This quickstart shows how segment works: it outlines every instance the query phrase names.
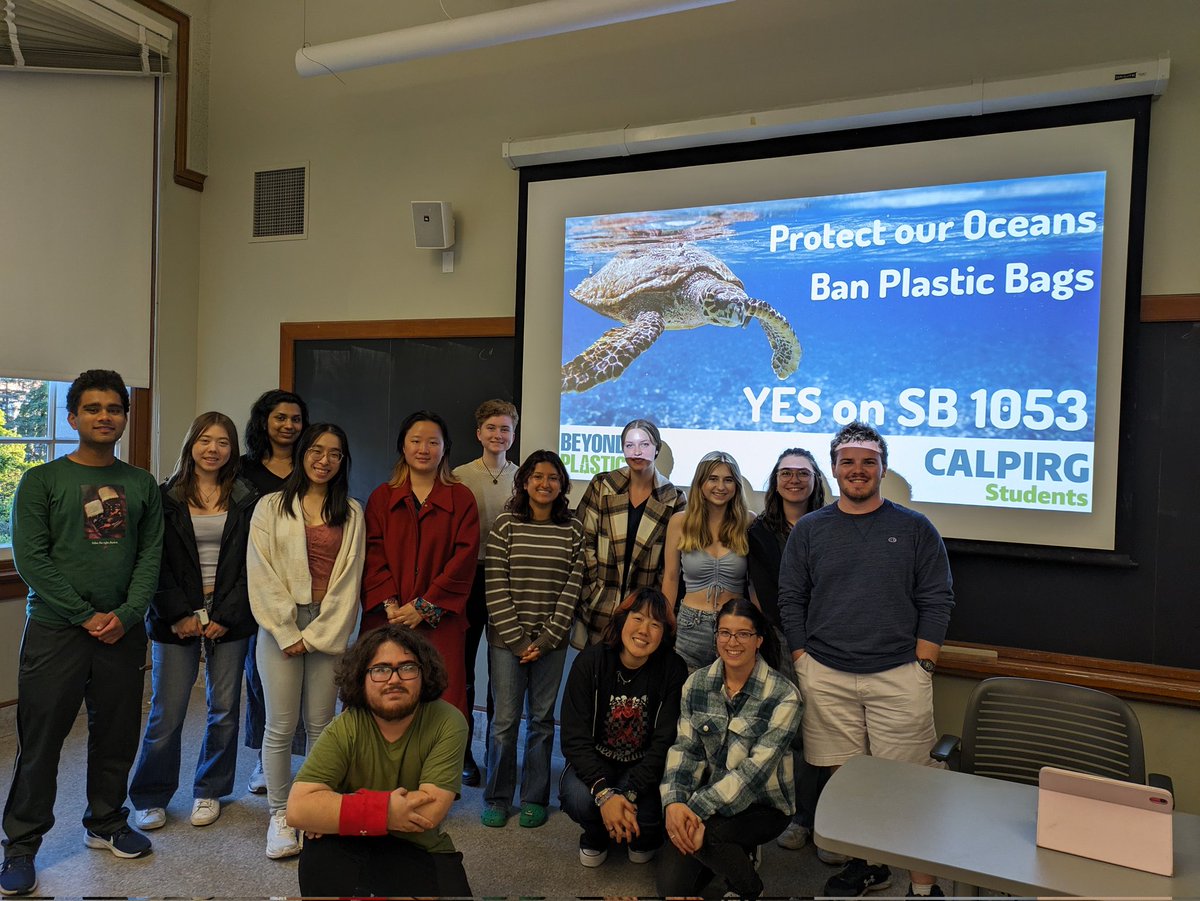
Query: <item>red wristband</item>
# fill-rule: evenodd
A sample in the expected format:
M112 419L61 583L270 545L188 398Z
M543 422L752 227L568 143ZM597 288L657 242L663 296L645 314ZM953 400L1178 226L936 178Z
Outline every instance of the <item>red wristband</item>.
M338 834L349 836L375 836L387 834L388 806L391 793L386 791L372 791L361 789L355 793L342 796L339 818Z

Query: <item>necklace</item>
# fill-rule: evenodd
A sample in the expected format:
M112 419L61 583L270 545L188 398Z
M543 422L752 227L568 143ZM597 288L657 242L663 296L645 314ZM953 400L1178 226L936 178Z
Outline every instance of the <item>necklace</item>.
M498 485L499 478L505 471L510 461L505 460L498 471L493 473L481 457L477 460L491 478L494 485Z
M198 494L204 508L208 508L212 506L215 498L219 496L219 486L206 493L202 490L198 490Z

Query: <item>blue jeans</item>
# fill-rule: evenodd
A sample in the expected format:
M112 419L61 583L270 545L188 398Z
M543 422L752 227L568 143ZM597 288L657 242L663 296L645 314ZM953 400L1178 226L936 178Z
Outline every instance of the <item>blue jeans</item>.
M593 850L606 850L609 846L610 838L604 825L602 817L588 786L582 782L572 766L568 764L560 777L559 790L560 805L565 813L584 830L580 846ZM657 785L653 790L638 796L636 803L640 834L628 843L633 851L646 851L658 849L663 844L663 814ZM628 788L627 777L629 767L612 762L605 770L606 784L622 792Z
M566 647L549 652L533 663L521 664L518 657L506 648L489 646L491 688L495 709L489 738L488 777L485 792L485 803L507 807L513 799L516 787L517 745L522 710L528 708L527 732L521 780L521 802L548 805L551 759L555 724L554 708L566 658Z
M690 671L709 666L716 660L715 633L716 614L681 605L678 611L675 644L675 651L686 663Z
M201 652L201 640L181 645L152 641L152 696L150 713L129 792L130 801L136 809L166 807L178 788L181 762L181 735L193 686L197 678ZM207 723L204 738L200 747L193 784L193 797L218 799L232 793L236 767L242 675L248 639L226 642L207 642L209 649L206 666Z

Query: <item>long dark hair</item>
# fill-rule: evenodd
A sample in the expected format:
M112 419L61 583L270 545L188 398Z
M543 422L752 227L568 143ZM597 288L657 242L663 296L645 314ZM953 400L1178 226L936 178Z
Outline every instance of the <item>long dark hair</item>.
M571 510L568 500L570 481L567 471L560 457L553 451L542 449L531 453L521 465L514 477L513 496L506 502L505 509L527 523L533 516L527 488L527 483L532 476L538 463L547 463L553 466L560 481L560 493L552 503L551 520L554 524L563 525L569 523L572 518Z
M295 393L279 389L272 389L263 393L252 405L244 432L246 456L257 462L263 462L271 452L271 444L268 436L267 425L270 414L278 405L286 403L297 405L300 409L303 429L309 427L309 414L307 406L303 399Z
M636 612L642 612L664 625L662 640L653 657L673 652L675 644L676 621L671 606L660 590L652 587L642 587L627 596L617 608L602 635L601 642L612 648L619 650L622 646L622 632L629 615Z
M404 444L407 433L419 422L428 421L438 426L441 432L443 443L443 453L438 467L437 478L444 484L450 485L458 481L451 471L449 460L452 442L447 423L439 414L426 410L420 410L409 414L401 424L396 441L398 457L388 484L392 487L400 487L409 477L409 468L404 455Z
M219 493L218 508L228 509L228 500L236 480L239 466L239 451L238 432L232 420L222 412L210 411L197 416L189 428L182 445L179 459L171 477L171 481L180 485L186 502L198 508L204 507L198 495L195 460L192 455L192 449L203 433L212 426L219 426L225 430L230 444L230 457L218 472L217 478Z
M289 516L296 516L296 501L304 497L311 485L304 466L304 456L317 439L325 434L332 434L340 440L343 458L338 471L328 484L322 510L325 523L336 526L344 524L348 518L350 509L348 488L351 454L348 439L343 429L336 424L323 422L309 425L301 435L296 444L293 469L281 490L280 508L283 513Z
M424 703L432 702L441 697L448 683L448 676L441 654L419 632L394 624L388 624L372 630L359 637L355 644L343 653L336 666L334 681L344 707L350 709L367 709L365 682L368 666L381 645L390 642L397 644L413 656L421 671L422 685L419 700Z
M784 450L779 456L771 472L766 492L762 520L767 528L778 535L787 536L791 528L784 513L783 502L778 490L778 470L783 459L789 456L800 456L805 458L812 464L814 483L807 505L802 515L812 512L826 505L827 501L824 482L821 471L812 453L805 449L796 447Z
M758 653L771 668L780 671L779 647L772 626L760 609L747 598L731 598L722 605L717 614L715 626L719 629L723 617L732 616L744 617L750 619L757 635L764 639Z

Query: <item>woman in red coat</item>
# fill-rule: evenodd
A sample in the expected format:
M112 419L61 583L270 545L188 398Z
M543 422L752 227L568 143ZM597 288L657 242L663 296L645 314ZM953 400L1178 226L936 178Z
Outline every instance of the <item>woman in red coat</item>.
M403 420L397 442L399 457L390 480L372 491L366 510L366 562L363 577L363 632L390 622L419 630L441 653L450 679L443 697L469 716L466 706L465 672L463 667L464 637L468 625L464 609L475 573L479 539L478 511L472 492L453 478L448 462L451 441L445 421L435 413L420 410Z

